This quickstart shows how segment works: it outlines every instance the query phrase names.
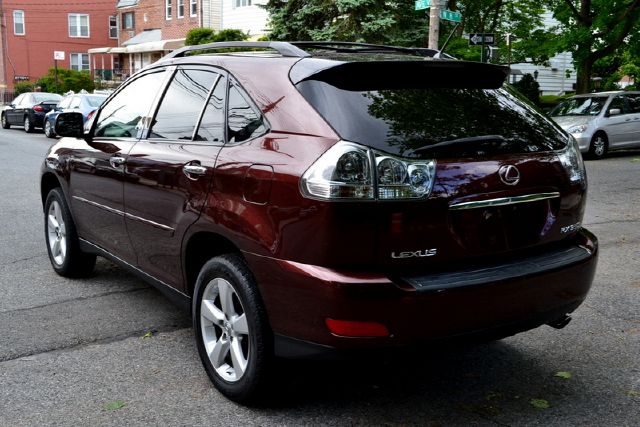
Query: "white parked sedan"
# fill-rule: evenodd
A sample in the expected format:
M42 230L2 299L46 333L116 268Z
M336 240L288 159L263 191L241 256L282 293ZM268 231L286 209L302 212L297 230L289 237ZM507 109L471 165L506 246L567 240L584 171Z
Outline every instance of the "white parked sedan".
M563 129L574 136L578 142L581 152L588 153L589 157L596 159L604 157L609 150L628 148L636 146L640 147L640 92L628 92L619 91L578 95L565 100L551 111L550 115Z

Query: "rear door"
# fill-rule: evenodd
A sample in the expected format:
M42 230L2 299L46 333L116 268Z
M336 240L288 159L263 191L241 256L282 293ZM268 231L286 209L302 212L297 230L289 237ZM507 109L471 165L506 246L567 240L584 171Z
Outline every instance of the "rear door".
M137 255L139 267L159 280L179 288L182 281L182 271L180 259L182 239L188 227L196 221L205 202L218 153L224 142L224 100L226 96L227 80L222 70L211 67L173 67L173 75L151 124L147 137L136 144L127 157L124 196L127 229Z
M633 129L632 116L629 109L626 96L622 95L618 95L611 99L610 103L606 108L605 116L603 119L603 126L609 140L609 145L612 147L619 147L630 143L633 138ZM619 110L619 114L612 115L609 113L613 110Z

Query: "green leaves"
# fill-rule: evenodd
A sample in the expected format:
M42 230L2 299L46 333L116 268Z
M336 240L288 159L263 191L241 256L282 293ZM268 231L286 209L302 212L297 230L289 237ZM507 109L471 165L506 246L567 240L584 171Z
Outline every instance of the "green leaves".
M538 409L547 409L551 406L550 405L548 401L544 399L531 399L529 403L534 407Z
M126 406L125 402L121 400L117 400L103 404L103 408L108 411L113 411L118 410Z
M553 376L565 379L568 379L572 377L572 375L570 372L564 371L559 371Z

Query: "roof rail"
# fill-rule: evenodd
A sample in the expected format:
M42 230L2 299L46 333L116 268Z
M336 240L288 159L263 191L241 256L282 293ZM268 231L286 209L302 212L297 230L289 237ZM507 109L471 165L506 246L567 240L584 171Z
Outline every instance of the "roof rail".
M441 52L437 50L427 48L403 47L353 42L329 41L297 41L289 43L302 49L307 48L312 48L330 50L342 53L363 53L386 52L395 52L415 55L427 57L434 57Z
M207 50L213 50L235 48L244 48L251 49L255 48L272 49L286 57L293 57L302 58L311 56L308 53L291 43L274 41L258 42L253 42L234 41L230 42L219 42L206 44L187 46L176 50L166 55L163 59L166 59L186 56L189 52Z

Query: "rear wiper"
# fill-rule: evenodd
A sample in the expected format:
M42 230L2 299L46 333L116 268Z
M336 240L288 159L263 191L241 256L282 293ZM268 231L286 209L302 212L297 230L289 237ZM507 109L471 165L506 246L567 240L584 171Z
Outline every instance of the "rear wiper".
M507 141L503 136L499 135L484 135L480 136L461 138L452 140L444 141L431 145L424 147L419 148L413 151L412 154L421 154L428 151L441 149L450 147L456 145L462 145L479 143L496 142L503 143Z

